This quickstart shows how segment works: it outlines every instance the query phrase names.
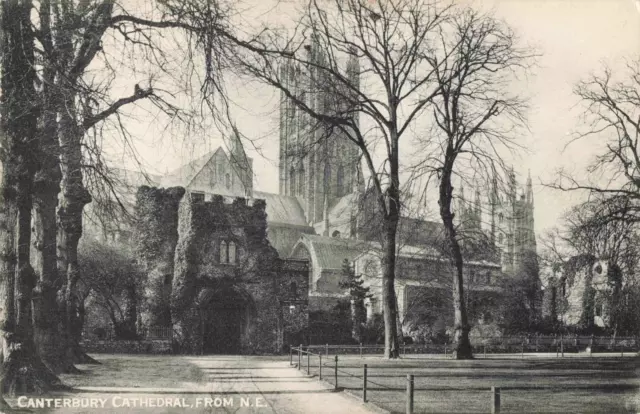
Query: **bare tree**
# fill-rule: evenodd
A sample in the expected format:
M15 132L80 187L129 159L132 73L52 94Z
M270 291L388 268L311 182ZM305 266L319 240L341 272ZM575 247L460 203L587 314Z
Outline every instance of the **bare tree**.
M2 147L3 180L2 184L4 222L2 227L3 247L3 324L3 355L2 392L12 394L19 392L46 391L59 384L59 380L43 363L36 352L33 336L32 314L31 310L32 292L36 284L36 278L31 263L31 226L34 185L34 178L39 168L38 120L40 113L36 88L37 77L34 54L34 33L31 23L32 2L27 0L13 0L2 3L2 120L0 124L3 139Z
M583 119L585 126L577 132L568 145L575 144L579 145L591 139L597 140L605 145L597 146L600 151L587 168L587 179L579 179L563 169L559 171L559 178L549 186L564 191L583 191L595 196L599 196L603 202L617 204L622 210L609 209L608 219L617 220L624 216L624 221L637 221L640 196L640 155L638 145L640 134L640 60L634 60L627 63L625 76L617 79L610 68L605 67L600 74L594 74L575 85L574 92L584 106ZM628 199L624 203L621 198Z
M3 304L4 361L3 389L14 394L19 383L26 390L44 390L59 383L48 367L57 372L71 371L79 353L73 338L74 288L78 278L77 249L82 232L83 207L92 200L82 179L87 159L85 149L99 153L102 149L84 138L112 116L121 125L120 112L124 107L140 100L149 100L160 109L175 115L177 111L151 85L142 88L136 84L131 95L113 99L110 92L88 69L102 57L107 62L103 44L108 32L119 35L124 43L146 49L148 59L153 59L165 73L169 73L164 49L157 41L163 31L178 31L188 39L191 53L204 55L206 79L203 84L202 98L215 110L214 90L225 99L220 80L223 67L220 63L229 51L227 44L244 45L242 41L233 36L227 24L229 6L213 1L189 3L189 8L179 7L177 2L164 1L154 4L154 8L161 11L156 20L146 18L114 0L88 1L81 0L43 1L12 0L3 3L2 14L2 118L3 210L2 242L4 249L2 274ZM30 259L32 205L34 222L35 272ZM64 293L63 313L56 312L56 291L61 285ZM59 333L59 323L62 318L63 336ZM47 366L36 355L36 346ZM32 291L35 312L31 315ZM192 58L192 69L196 67L197 58ZM110 75L118 70L111 67ZM32 316L36 319L34 330Z
M366 167L375 196L376 210L380 211L383 240L383 284L382 291L385 327L385 358L397 358L399 354L396 297L394 289L396 258L396 239L398 222L401 214L400 148L405 136L421 112L439 91L434 68L441 64L430 39L448 17L449 6L423 0L400 0L377 2L362 0L334 0L329 2L311 0L305 8L292 36L284 41L275 29L265 31L254 41L268 52L240 54L237 66L245 73L281 91L284 101L291 103L295 111L306 114L305 137L296 142L297 148L310 148L314 146L325 148L326 159L316 160L321 175L330 155L346 149L339 142L349 142L357 148ZM320 96L332 96L321 100Z
M126 146L131 146L131 138L122 121L122 114L126 107L145 99L172 119L186 121L187 115L169 102L172 92L154 88L152 73L145 85L135 84L131 95L114 98L113 84L123 66L106 48L108 43L126 53L133 69L146 60L152 62L158 73L176 82L179 77L169 63L171 59L165 51L168 47L163 35L174 34L176 42L187 40L188 47L189 74L196 70L197 55L205 55L205 80L202 85L201 96L211 110L216 110L217 94L225 103L221 80L222 62L228 52L226 44L237 45L243 43L233 36L227 25L229 6L217 1L197 2L180 2L164 1L153 4L154 19L149 18L138 3L133 5L107 0L93 2L67 0L56 2L44 0L38 3L39 17L37 35L40 64L42 68L42 100L43 104L42 139L48 147L58 144L59 150L42 151L43 167L38 177L42 194L37 197L36 214L38 245L40 284L40 303L45 310L53 306L53 284L64 290L63 312L64 341L56 336L50 319L38 324L46 328L39 337L46 360L56 372L73 371L73 362L91 362L72 339L74 307L76 302L74 289L78 279L77 248L81 236L84 206L93 200L86 184L93 184L92 188L103 190L97 199L106 201L100 205L124 207L114 188L114 180L102 153L104 140L114 136L113 130L105 132L102 127L112 119ZM47 264L56 259L51 243L56 239L51 224L57 213L57 272ZM60 358L54 350L55 342L67 350L66 358ZM97 77L90 67L98 67L103 75ZM42 317L55 318L55 312L43 312ZM61 190L59 198L56 190L59 186Z
M518 46L516 35L505 23L471 10L463 10L450 20L450 29L439 32L439 41L448 57L442 64L434 67L437 82L440 87L433 103L433 125L423 136L426 157L421 166L438 181L439 193L438 199L440 216L445 227L450 246L450 253L455 264L454 295L456 357L460 359L472 358L472 352L469 340L469 326L464 299L463 272L464 262L454 222L452 203L454 196L452 179L458 177L468 181L472 175L490 183L497 170L507 171L503 158L506 153L519 147L516 141L519 128L526 125L525 113L527 109L523 97L511 93L509 87L517 74L530 68L535 56L534 51Z

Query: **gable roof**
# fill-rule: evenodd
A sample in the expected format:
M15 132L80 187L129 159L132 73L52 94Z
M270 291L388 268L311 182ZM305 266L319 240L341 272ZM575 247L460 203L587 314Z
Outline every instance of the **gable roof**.
M162 186L167 187L180 186L187 187L195 177L219 151L222 151L226 158L226 154L222 148L218 147L217 149L206 154L172 171L163 177L161 181Z

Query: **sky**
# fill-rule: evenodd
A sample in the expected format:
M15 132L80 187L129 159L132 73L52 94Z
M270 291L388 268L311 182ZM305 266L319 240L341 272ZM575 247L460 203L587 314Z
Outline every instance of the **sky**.
M561 167L580 175L593 155L597 143L583 141L565 148L572 133L580 127L578 101L572 92L573 85L591 73L600 71L605 63L616 73L623 70L624 60L640 56L640 7L635 0L464 0L477 7L492 11L496 16L505 20L519 35L523 43L533 46L541 54L534 75L514 87L524 89L530 95L529 130L521 139L528 151L512 161L516 172L522 182L530 169L534 187L536 231L538 235L555 226L565 210L582 199L583 195L560 193L542 185L554 180L554 171ZM277 127L279 94L259 85L231 80L228 86L234 101L234 116L242 132L253 140L245 145L248 155L254 158L255 188L261 191L277 192L278 131ZM172 132L159 130L153 118L140 117L130 130L135 136L135 149L149 173L165 173L222 144L217 131L190 139L171 136ZM248 20L257 16L263 19L287 19L292 5L290 0L286 10L272 10L268 0L245 0L243 4L246 9L242 17Z

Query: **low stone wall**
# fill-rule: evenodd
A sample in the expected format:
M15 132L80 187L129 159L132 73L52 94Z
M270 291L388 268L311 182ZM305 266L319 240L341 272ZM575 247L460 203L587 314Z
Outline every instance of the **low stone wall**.
M160 339L158 340L86 340L81 342L83 349L89 353L104 353L127 354L168 354L172 352L171 341L168 339Z

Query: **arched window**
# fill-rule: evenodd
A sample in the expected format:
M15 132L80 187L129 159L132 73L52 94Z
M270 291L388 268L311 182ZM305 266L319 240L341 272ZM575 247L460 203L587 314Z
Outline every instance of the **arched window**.
M331 168L329 164L325 164L324 173L324 183L326 191L331 192Z
M228 245L228 263L235 264L237 259L236 254L236 244L232 241L230 241Z
M305 190L306 190L305 186L306 182L305 178L305 172L303 168L301 168L299 172L299 173L298 194L303 197L305 196Z
M231 178L229 173L225 174L225 184L227 188L230 188L231 186Z
M220 243L220 255L219 259L220 263L228 263L228 246L225 240Z
M296 175L295 170L293 167L290 171L290 194L291 196L295 196L296 194Z
M342 165L341 164L338 168L337 173L337 194L335 194L339 197L343 195L344 193L344 182L343 184L344 178L344 169Z

